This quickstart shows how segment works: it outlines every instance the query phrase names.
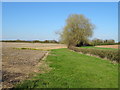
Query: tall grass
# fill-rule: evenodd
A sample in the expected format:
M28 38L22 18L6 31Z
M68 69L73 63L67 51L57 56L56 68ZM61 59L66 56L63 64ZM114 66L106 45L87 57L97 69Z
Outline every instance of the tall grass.
M102 49L88 48L81 48L72 46L68 48L70 48L70 49L75 51L78 52L82 52L83 54L87 54L99 56L101 58L106 58L112 61L120 62L119 61L118 54L118 50L116 50L106 49L108 50Z

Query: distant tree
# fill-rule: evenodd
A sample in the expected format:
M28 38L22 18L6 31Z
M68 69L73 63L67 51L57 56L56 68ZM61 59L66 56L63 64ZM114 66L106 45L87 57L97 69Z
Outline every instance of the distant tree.
M65 42L63 43L67 44L68 47L73 45L74 46L81 46L88 42L88 38L92 36L93 32L94 26L90 21L91 20L87 19L84 15L75 14L73 14L69 16L66 21L66 25L64 26L63 30L60 34L60 41Z
M38 40L34 40L33 43L40 43L40 41Z
M13 41L19 42L22 40L18 39L16 40Z
M98 39L96 38L92 40L94 46L95 45L99 45L104 43L105 42L101 39Z
M108 40L107 41L108 44L112 44L116 42L112 39Z
M107 40L97 39L98 38L92 40L92 45L104 45L115 44L115 41L112 39Z
M51 40L50 43L59 43L55 40Z
M108 41L109 40L104 40L104 43L107 43Z
M45 40L44 43L49 43L49 40Z

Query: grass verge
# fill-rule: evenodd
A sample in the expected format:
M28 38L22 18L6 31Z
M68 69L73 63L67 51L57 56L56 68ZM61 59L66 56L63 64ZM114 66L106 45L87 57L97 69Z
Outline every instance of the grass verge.
M51 72L47 72L42 74L38 74L30 80L27 80L16 86L16 88L118 88L118 64L113 64L109 61L94 57L85 55L84 54L80 54L76 52L71 51L68 49L54 49L56 50L51 50L51 52L46 59L46 63L49 63L49 67L53 69L49 71Z
M118 55L119 57L118 53L119 55L118 50L112 50L106 49L102 49L88 48L81 48L72 46L68 48L74 51L79 52L80 52L84 54L94 55L99 57L105 59L105 58L111 60L113 62L119 62L119 58Z
M119 50L115 48L105 48L92 46L85 46L83 47L79 47L82 48L87 48L94 49L98 49L111 50Z

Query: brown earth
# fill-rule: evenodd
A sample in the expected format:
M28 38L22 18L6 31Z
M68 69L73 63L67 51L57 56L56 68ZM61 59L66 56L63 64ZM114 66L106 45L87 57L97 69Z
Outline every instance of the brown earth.
M102 45L100 46L94 46L97 47L108 48L113 48L118 49L118 45Z
M49 44L33 43L3 43L2 46L2 80L3 88L10 88L14 86L16 84L22 81L23 80L27 79L31 75L34 73L39 72L41 72L39 68L38 70L38 65L41 65L41 59L49 52L45 50L51 49L66 48L66 46L61 44ZM28 48L43 49L42 51L40 50L30 50L14 49L17 48Z
M57 44L47 43L49 44L41 43L11 43L3 42L2 45L4 47L10 47L23 48L24 47L25 48L29 48L42 49L46 50L47 49L54 49L65 48L67 47L63 44Z

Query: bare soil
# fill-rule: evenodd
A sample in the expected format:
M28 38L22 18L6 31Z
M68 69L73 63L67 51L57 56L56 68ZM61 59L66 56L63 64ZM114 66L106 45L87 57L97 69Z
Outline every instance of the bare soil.
M39 68L38 69L38 64L40 65L42 65L38 63L40 63L42 58L47 54L45 53L47 53L49 52L45 50L51 49L64 48L66 48L66 46L61 44L49 44L33 43L3 43L2 46L2 80L3 88L10 88L12 87L23 80L24 80L28 78L34 73L41 72ZM31 48L40 49L44 49L44 51L38 50L30 50L14 49L16 48Z
M118 49L118 45L102 45L100 46L94 46L97 47L108 48L113 48Z
M42 49L46 50L51 49L57 49L61 48L65 48L67 47L63 44L58 44L46 43L48 44L42 43L14 43L10 42L12 43L8 42L4 42L1 44L5 47L10 47L23 48L24 47L25 48L29 48Z

